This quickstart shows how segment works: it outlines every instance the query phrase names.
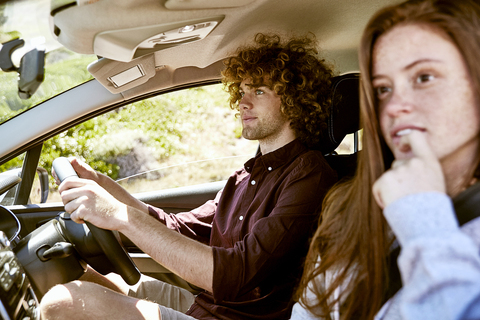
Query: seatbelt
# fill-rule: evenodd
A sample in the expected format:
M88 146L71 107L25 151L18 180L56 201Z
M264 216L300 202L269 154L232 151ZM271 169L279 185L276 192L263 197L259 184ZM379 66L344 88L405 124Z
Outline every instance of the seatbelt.
M453 203L457 220L460 226L461 226L479 217L480 217L480 183L476 183L458 195L453 199ZM401 276L398 268L397 261L401 248L397 246L390 254L387 261L389 272L389 286L385 298L384 303L390 299L395 293L399 291L402 286Z

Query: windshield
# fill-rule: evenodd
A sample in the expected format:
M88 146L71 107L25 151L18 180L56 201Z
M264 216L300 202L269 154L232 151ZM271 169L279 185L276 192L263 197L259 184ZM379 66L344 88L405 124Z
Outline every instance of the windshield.
M32 97L28 99L20 99L18 92L18 72L8 72L0 71L0 124L12 117L45 100L84 82L92 78L87 69L88 64L98 59L95 55L82 55L71 52L54 39L49 29L50 0L15 0L0 4L0 42L4 43L13 39L18 38L25 40L25 45L12 53L12 61L17 68L22 56L31 49L45 50L45 74L43 82Z

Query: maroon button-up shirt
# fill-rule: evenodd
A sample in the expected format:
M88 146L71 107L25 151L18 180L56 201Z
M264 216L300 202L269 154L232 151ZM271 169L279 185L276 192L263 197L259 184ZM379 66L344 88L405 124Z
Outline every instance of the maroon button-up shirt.
M266 155L259 155L246 163L244 168L234 173L229 179L224 189L220 191L215 199L190 212L169 215L160 209L151 207L150 213L170 228L197 240L208 243L212 247L214 259L213 293L203 292L196 297L195 303L187 313L198 319L289 319L292 306L291 297L295 286L301 274L303 261L308 249L308 240L315 228L324 195L336 181L336 174L329 166L320 152L308 150L298 139Z

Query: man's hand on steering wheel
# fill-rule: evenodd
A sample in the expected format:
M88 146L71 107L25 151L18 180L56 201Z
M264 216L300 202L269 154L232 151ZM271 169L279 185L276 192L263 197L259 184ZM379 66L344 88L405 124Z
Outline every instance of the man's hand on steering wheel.
M66 180L60 185L59 190L66 212L70 213L72 220L78 223L83 223L83 221L87 221L102 229L115 230L121 229L123 224L128 223L127 206L116 199L104 189L95 182L87 179L71 178Z

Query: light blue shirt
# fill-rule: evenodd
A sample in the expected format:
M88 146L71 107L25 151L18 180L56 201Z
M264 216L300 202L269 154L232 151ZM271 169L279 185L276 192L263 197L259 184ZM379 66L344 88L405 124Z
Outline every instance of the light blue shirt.
M398 261L403 285L402 289L384 305L377 315L375 320L429 320L459 320L480 319L480 218L471 221L460 228L456 219L451 199L445 194L433 192L408 195L398 200L388 206L384 211L384 215L396 236L402 248ZM298 303L294 305L291 319L316 319L313 315Z

